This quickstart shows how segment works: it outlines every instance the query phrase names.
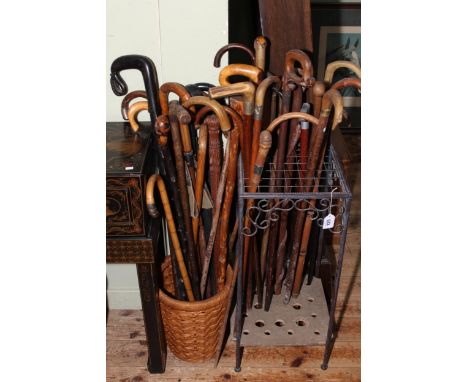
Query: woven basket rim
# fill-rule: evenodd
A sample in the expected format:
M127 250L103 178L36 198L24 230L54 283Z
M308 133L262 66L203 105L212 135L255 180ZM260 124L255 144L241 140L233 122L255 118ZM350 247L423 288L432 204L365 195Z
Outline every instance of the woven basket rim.
M204 300L191 302L189 301L182 301L171 297L167 294L160 288L159 291L159 297L162 302L168 306L175 309L180 310L195 312L205 309L211 308L217 305L226 298L229 292L231 283L232 274L232 270L231 266L228 266L225 285L221 291L214 296Z

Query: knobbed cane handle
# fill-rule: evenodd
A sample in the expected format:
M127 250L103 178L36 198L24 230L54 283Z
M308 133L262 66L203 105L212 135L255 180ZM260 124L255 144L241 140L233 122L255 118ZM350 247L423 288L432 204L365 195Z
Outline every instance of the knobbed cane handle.
M252 186L251 192L255 192L256 189L260 183L262 173L265 161L272 144L272 138L271 134L267 129L261 132L259 140L259 147L254 166L252 181L250 188Z
M144 110L148 110L148 102L146 101L141 101L135 103L130 106L127 113L128 113L128 120L132 129L135 133L139 130L139 126L137 118L139 113Z
M265 69L265 63L266 51L267 41L265 37L263 36L259 36L255 39L254 43L255 57L255 63L258 68L264 71Z
M145 91L141 90L137 90L131 92L126 95L122 101L121 106L121 113L122 117L124 120L128 120L128 111L129 105L132 100L136 98L143 98L147 99L147 96Z
M153 218L156 218L160 217L160 213L157 208L155 203L154 194L154 188L156 181L156 177L157 176L153 175L148 179L146 189L146 204L149 215Z
M254 62L255 64L255 56L253 51L245 45L244 44L236 43L230 43L220 48L215 55L213 63L214 67L219 68L220 66L220 61L222 56L229 50L238 49L243 51L247 53L251 59L253 64Z
M298 85L307 87L312 86L315 81L313 77L313 69L311 61L309 57L306 53L302 51L297 49L287 51L285 58L285 73L283 81L292 81ZM302 71L302 75L298 77L296 68L294 63L299 63L300 67Z
M223 107L216 101L207 97L201 96L194 96L183 102L182 106L185 108L189 108L196 105L202 105L211 107L213 111L217 116L220 122L220 126L223 133L227 133L231 128L230 122L228 117Z
M168 98L169 93L173 92L180 98L181 102L187 101L191 96L187 89L182 85L178 83L174 82L169 82L162 84L159 90L159 96L161 109L163 115L168 115L169 111Z
M361 70L358 66L353 63L349 61L335 61L327 65L324 76L324 81L326 84L330 84L332 82L333 76L336 70L340 68L347 68L351 70L355 73L358 78L361 78Z
M241 82L224 86L214 87L209 89L210 98L214 99L223 98L236 95L243 95L244 111L243 109L244 115L252 115L253 113L255 92L256 88L252 82L245 81L247 82Z
M264 71L256 67L251 65L243 64L232 64L225 67L220 71L219 78L219 82L222 86L226 86L232 84L228 79L232 76L237 75L245 77L252 82L258 85L264 77Z

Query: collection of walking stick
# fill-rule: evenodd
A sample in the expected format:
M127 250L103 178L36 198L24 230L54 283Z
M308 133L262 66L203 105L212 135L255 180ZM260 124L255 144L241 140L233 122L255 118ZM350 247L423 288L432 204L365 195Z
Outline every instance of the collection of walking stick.
M237 161L240 154L245 178L246 191L254 193L262 186L270 192L317 192L330 132L342 121L343 104L339 89L348 86L360 87L360 69L350 62L340 61L330 64L327 68L324 81L315 81L310 57L301 50L288 50L285 59L285 69L281 77L267 72L265 67L267 42L261 35L254 41L254 49L241 44L229 44L219 49L214 58L214 66L218 67L222 55L232 49L241 49L251 57L252 65L232 64L220 69L218 87L204 82L185 86L177 83L166 83L159 87L155 66L149 58L137 55L121 56L114 61L111 68L111 85L115 94L122 96L122 117L128 120L134 133L139 134L138 113L148 109L154 131L155 149L157 157L155 172L148 180L146 190L148 213L154 217L164 215L167 225L175 297L180 300L197 301L213 296L225 287L227 263L233 266L233 284L238 273L235 249L239 223L247 233L252 225L252 217L246 212L240 222L236 215L236 186L238 179ZM272 221L268 228L244 239L243 285L239 286L246 295L247 307L251 308L256 293L259 305L269 309L273 294L284 293L285 304L300 292L313 220L302 207L294 211L282 210L277 221ZM120 72L128 69L138 69L143 77L146 89L129 92ZM332 85L333 73L342 66L352 70L358 77L343 79ZM245 206L248 212L257 202L250 198ZM233 76L244 78L243 82L231 82ZM179 99L168 101L171 92ZM263 170L268 162L270 171Z

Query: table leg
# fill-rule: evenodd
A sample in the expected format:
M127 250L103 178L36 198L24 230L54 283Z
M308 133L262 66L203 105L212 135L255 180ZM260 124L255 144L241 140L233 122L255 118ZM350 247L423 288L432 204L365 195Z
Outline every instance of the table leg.
M153 264L149 263L141 263L137 265L137 269L144 320L148 351L148 362L147 366L150 373L165 373L167 350L161 315L159 307L158 290L154 275Z

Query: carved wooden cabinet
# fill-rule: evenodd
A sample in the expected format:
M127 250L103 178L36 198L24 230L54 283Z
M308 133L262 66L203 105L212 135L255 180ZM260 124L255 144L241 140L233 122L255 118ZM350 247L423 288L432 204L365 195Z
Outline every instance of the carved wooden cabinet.
M136 263L148 348L148 370L152 373L163 373L165 369L167 351L161 316L159 308L157 275L155 263L158 257L163 256L163 250L161 232L161 219L151 219L146 211L145 202L145 191L147 178L155 171L155 157L152 130L149 123L143 125L137 134L133 133L128 122L107 122L106 128L106 263Z

